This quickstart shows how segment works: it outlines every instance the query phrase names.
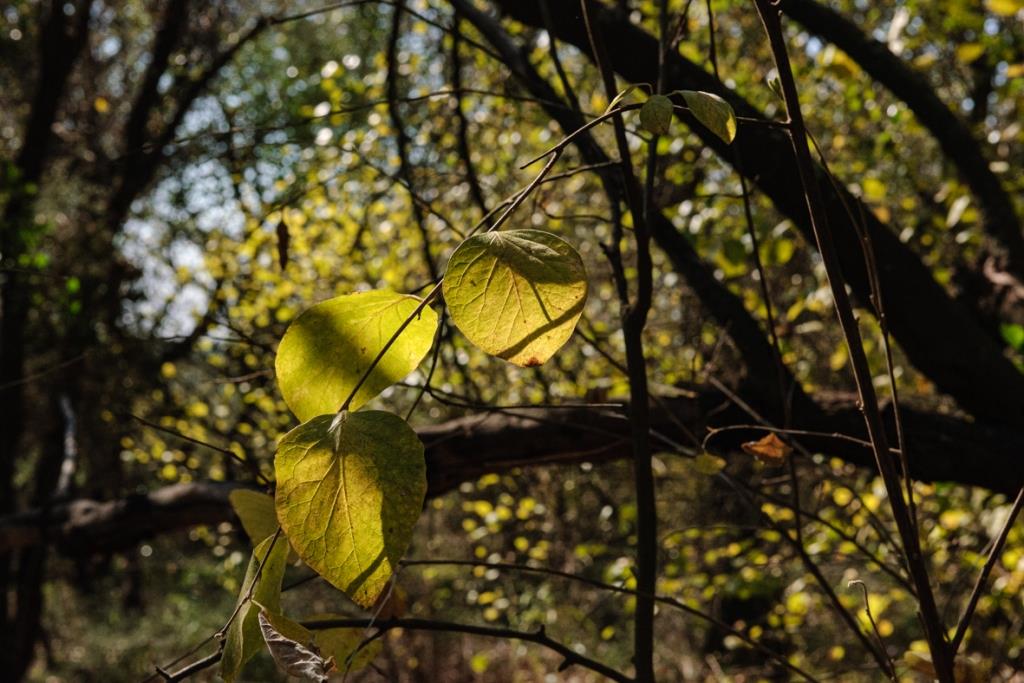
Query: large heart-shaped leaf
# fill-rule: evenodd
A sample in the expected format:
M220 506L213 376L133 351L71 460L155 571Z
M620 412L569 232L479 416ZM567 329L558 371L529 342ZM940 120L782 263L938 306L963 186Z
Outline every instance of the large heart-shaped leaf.
M516 230L476 235L463 242L453 254L448 264L443 287L445 300L454 322L470 341L485 351L521 366L536 366L548 360L570 337L582 313L587 293L586 273L581 257L571 245L553 234L536 230Z
M276 361L277 378L284 400L300 420L306 421L316 416L337 411L356 386L363 374L396 331L414 312L421 300L381 289L336 297L315 305L304 312L290 325L279 346ZM437 326L437 314L428 307L421 311L394 342L352 399L349 408L354 411L389 386L402 379L416 368L430 349Z
M281 441L274 461L277 481L276 504L278 520L299 556L313 569L363 607L369 607L378 598L408 546L426 494L424 447L411 427L399 417L383 411L366 411L347 414L332 432L330 428L334 415L319 416L289 432Z
M281 587L288 551L288 544L284 536L268 537L254 549L241 589L238 601L240 606L226 633L221 661L221 675L226 683L232 683L238 675L245 663L255 655L262 647L261 631L258 619L259 608L256 603L274 611L280 610Z

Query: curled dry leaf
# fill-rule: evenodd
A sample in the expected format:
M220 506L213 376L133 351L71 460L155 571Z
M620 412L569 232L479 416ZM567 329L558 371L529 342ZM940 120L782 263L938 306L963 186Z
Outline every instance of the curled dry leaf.
M322 683L328 682L328 674L334 667L334 659L322 657L314 641L313 634L307 629L282 615L273 613L264 609L259 612L259 625L271 656L285 674Z
M747 453L753 456L766 465L778 466L783 464L787 456L792 452L792 448L782 441L773 431L757 441L747 442L742 444L742 449Z

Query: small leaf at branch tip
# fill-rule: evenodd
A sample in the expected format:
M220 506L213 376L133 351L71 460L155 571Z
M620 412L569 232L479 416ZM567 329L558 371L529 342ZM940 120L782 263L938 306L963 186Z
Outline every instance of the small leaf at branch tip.
M638 85L631 85L618 93L609 104L603 113L603 115L607 115L615 109L617 105L624 101L632 92L644 86Z
M745 452L755 457L764 464L774 466L778 466L784 464L786 457L791 453L792 448L783 442L774 432L770 432L764 437L756 441L743 443L741 446Z
M639 114L641 126L647 131L656 135L667 135L670 131L673 112L673 105L670 99L663 95L652 95L641 108Z
M687 90L675 91L682 96L690 112L698 121L726 143L730 143L735 139L737 131L737 122L732 107L723 98L710 92Z

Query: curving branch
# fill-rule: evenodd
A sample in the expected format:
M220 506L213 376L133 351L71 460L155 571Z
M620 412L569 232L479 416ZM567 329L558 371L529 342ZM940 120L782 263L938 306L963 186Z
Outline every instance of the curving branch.
M493 412L463 417L417 429L426 447L428 495L434 498L490 472L508 472L520 468L616 460L630 458L629 425L624 412L583 406L564 409L543 408ZM234 518L227 496L233 489L252 485L238 482L199 482L167 486L145 494L107 501L79 499L53 505L48 511L38 510L0 518L0 553L48 542L69 556L111 552L133 547L145 539L203 524L213 524ZM1024 448L1024 429L983 427L963 418L900 406L908 443L912 445L908 458L913 476L922 481L950 481L1014 494L1024 482L1017 463ZM863 440L864 422L854 397L818 397L816 416L795 412L793 422L807 428L797 439L811 452L824 453L873 470L874 460L868 443ZM672 449L672 443L686 440L685 430L702 435L715 426L744 424L749 418L724 394L710 387L694 386L691 398L660 399L652 414L652 433L664 436L662 447ZM760 428L739 426L716 433L708 444L714 451L744 457L739 444L764 434ZM894 434L892 414L886 411L887 427Z
M746 308L742 300L715 277L713 269L696 251L690 242L659 210L650 216L650 230L655 243L668 257L674 269L685 279L705 309L733 341L742 356L746 371L746 388L756 397L774 396L774 379L778 373L774 352L758 322ZM526 58L524 50L516 44L495 19L481 12L464 0L451 0L457 12L463 13L497 51L519 81L537 100L548 115L558 123L566 135L573 134L574 145L585 163L597 172L611 203L618 203L625 194L622 176L612 168L614 162L589 132L578 133L588 123L578 110L560 104L558 92L546 81ZM812 405L786 368L787 385L794 387L794 401L802 404L805 411L812 410ZM753 398L764 412L773 418L782 419L782 412L776 399L765 403Z
M465 634L505 640L516 640L537 644L563 657L559 672L574 666L591 670L610 680L620 683L630 683L634 680L623 673L587 656L580 654L570 647L548 636L543 625L534 631L525 631L508 628L470 624L423 618L404 618L378 619L363 617L359 618L336 618L301 622L304 627L312 631L341 628L375 629L365 642L374 641L393 629ZM221 652L217 651L174 673L157 670L164 681L182 681L220 661Z
M974 137L966 123L944 104L922 74L916 72L881 42L871 37L843 15L816 0L783 0L779 6L785 14L801 24L810 32L842 49L870 76L890 90L893 95L905 103L921 124L929 131L976 198L984 216L983 228L999 251L1005 252L1007 269L1020 281L1024 283L1024 234L1012 200L991 168L983 150L983 144Z
M965 409L982 419L1012 425L1024 421L1024 377L1006 357L989 329L980 322L984 314L952 299L917 255L884 224L847 191L829 185L823 168L814 169L822 181L826 216L833 229L843 275L859 304L870 309L871 279L865 265L860 240L847 208L860 216L874 246L881 288L890 294L885 305L891 331L912 364ZM791 179L798 176L787 133L781 127L759 124L767 121L763 113L696 64L673 51L666 60L666 90L695 89L712 92L726 99L743 121L735 142L744 163L739 171L753 181L780 211L791 218L810 244L815 241L803 195ZM658 72L658 40L601 3L587 0L595 29L616 37L606 49L616 73L632 83L652 83ZM551 26L558 38L589 54L588 40L572 0L549 1ZM504 14L533 27L544 28L544 20L537 2L532 0L494 0ZM729 164L735 158L730 147L683 110L677 109L678 115L704 143Z

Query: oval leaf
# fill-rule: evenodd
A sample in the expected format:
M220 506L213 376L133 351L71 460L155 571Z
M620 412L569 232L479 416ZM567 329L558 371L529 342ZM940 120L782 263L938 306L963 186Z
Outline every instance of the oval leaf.
M536 230L514 230L476 235L463 242L451 257L444 279L443 292L454 323L476 346L491 354L525 367L540 365L551 357L570 337L582 313L587 293L586 273L581 257L571 245L553 234Z
M304 312L290 325L279 346L275 365L279 386L287 404L300 420L306 421L318 415L337 411L359 381L365 371L397 330L419 305L421 299L384 290L376 290L336 297L315 305ZM349 409L353 411L416 369L431 347L437 326L437 314L426 307L405 329L371 373L351 401Z
M254 549L240 592L238 603L242 603L226 633L221 661L221 675L226 683L232 683L238 675L245 663L260 650L261 632L258 620L259 604L273 610L280 610L281 587L286 564L288 544L284 536L278 536L275 542L273 537L266 539ZM254 580L256 582L251 594L251 600L246 600Z
M734 140L737 130L737 123L732 107L722 98L712 93L702 91L682 90L681 93L689 109L695 118L717 136L729 144Z
M334 415L319 416L289 432L280 443L275 460L277 487L275 498L278 520L296 552L308 565L362 607L369 607L380 595L411 540L413 528L421 512L426 490L424 448L416 434L403 419L381 410L350 413L332 433L329 428Z
M641 108L639 114L641 126L646 130L656 135L665 135L669 133L673 114L673 105L671 100L663 95L652 95Z

